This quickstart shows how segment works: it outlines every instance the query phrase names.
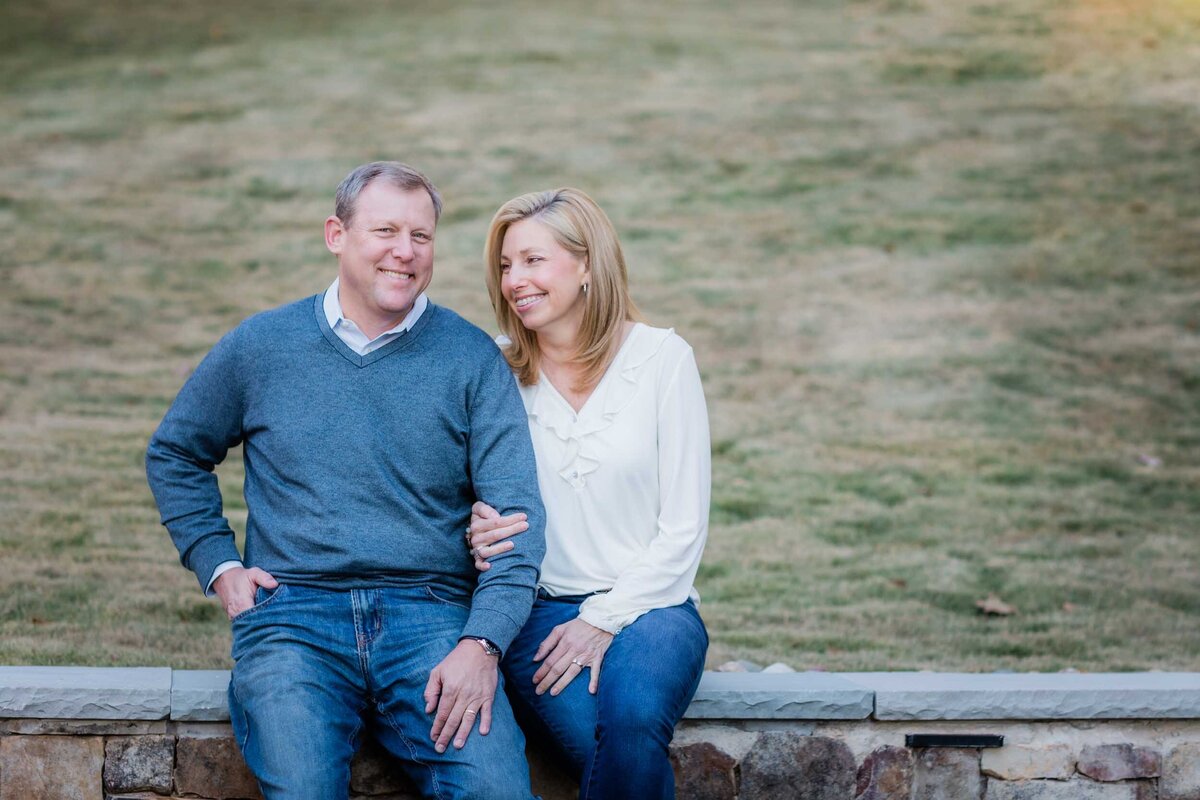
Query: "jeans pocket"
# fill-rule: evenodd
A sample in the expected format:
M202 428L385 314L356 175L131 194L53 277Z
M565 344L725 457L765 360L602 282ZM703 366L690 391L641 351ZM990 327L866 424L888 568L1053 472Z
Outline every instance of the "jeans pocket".
M428 586L424 586L425 591L430 598L438 602L464 609L469 609L470 596L465 596L460 597L454 596L445 596L436 592Z
M278 584L274 590L269 590L261 586L256 589L255 596L255 604L248 608L240 612L232 618L231 623L236 623L254 614L270 605L278 598L283 595L286 587L282 584Z

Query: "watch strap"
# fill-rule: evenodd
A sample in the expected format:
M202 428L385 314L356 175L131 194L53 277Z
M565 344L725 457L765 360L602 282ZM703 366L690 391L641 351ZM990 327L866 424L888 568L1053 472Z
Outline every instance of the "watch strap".
M467 636L461 638L460 641L466 640L470 640L478 643L487 655L500 658L502 654L501 649L494 643L488 639L483 637L477 637Z

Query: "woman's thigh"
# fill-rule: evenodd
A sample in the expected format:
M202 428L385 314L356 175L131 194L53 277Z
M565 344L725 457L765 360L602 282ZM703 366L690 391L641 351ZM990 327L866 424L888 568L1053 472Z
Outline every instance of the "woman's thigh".
M532 660L538 647L556 625L577 618L579 602L539 598L527 623L507 653L503 665L510 696L530 739L549 738L578 774L589 761L596 744L597 724L618 729L657 729L667 739L695 693L703 668L709 638L702 621L690 601L678 606L648 611L614 638L602 662L598 695L588 692L589 673L585 670L557 696L536 694L532 677L541 664Z
M586 671L570 683L562 693L554 697L548 692L538 695L532 678L543 662L532 660L538 648L555 626L569 621L578 615L578 601L537 598L529 619L505 655L502 665L508 694L518 718L533 743L548 742L567 761L569 766L578 776L595 745L596 714L596 697L589 693Z
M598 717L601 724L625 728L645 729L657 726L668 738L693 697L702 674L708 643L707 632L694 605L689 600L681 605L648 611L614 638L602 664L598 697Z

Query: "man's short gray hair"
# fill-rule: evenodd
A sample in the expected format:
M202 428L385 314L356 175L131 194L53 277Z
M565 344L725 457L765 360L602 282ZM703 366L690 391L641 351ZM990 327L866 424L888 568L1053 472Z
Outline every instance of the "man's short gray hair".
M358 198L362 191L375 180L382 179L391 183L397 188L409 191L422 189L427 192L433 203L436 223L442 211L442 200L439 192L424 174L406 164L396 161L378 161L362 165L351 171L339 185L335 194L335 214L344 226L349 226L355 211Z

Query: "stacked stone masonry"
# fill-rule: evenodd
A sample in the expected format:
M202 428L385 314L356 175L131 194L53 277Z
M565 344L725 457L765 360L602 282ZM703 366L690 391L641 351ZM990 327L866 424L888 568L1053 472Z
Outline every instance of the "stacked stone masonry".
M708 674L671 747L679 798L709 800L1200 800L1200 674L1026 676L798 673L791 675ZM228 673L157 670L66 670L0 667L0 800L144 800L185 797L224 800L261 797L233 741L223 694ZM351 767L350 796L359 800L407 800L418 797L398 764L368 740ZM577 788L534 745L529 753L535 791L546 800L575 798ZM906 747L907 734L1000 735L1002 747Z

